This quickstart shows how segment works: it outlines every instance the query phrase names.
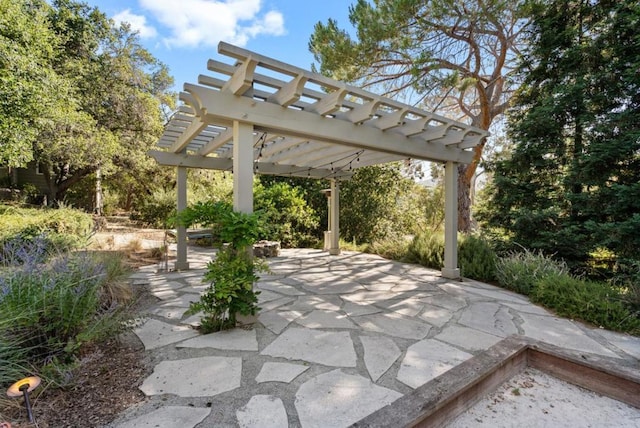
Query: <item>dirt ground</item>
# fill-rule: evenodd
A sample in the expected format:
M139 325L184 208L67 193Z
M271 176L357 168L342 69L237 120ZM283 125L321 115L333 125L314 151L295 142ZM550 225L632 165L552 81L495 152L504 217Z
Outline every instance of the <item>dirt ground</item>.
M0 399L0 428L7 428L2 422L11 422L11 428L82 428L101 427L113 421L119 413L145 399L144 394L137 388L152 371L147 363L143 346L134 334L129 332L111 340L84 349L77 366L68 376L69 382L63 389L44 385L37 389L31 399L35 423L29 423L22 399L10 400L3 393ZM123 217L116 217L105 223L103 228L92 237L89 249L97 251L121 251L125 253L132 268L155 263L166 258L171 259L173 255L164 252L165 231L138 227ZM129 310L132 315L146 305L146 301L153 297L140 292Z

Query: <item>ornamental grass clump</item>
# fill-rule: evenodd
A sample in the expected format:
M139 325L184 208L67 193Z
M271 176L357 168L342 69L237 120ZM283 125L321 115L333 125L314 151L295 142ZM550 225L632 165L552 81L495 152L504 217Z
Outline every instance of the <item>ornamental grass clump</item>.
M544 278L550 275L568 275L569 269L565 262L556 260L539 252L535 252L524 248L522 251L512 252L501 258L496 261L496 277L500 285L511 290L528 296L533 290L535 282Z

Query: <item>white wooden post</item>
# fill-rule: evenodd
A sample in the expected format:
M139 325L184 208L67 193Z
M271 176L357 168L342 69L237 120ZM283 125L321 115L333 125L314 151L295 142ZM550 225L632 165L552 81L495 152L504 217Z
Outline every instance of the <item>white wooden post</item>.
M246 213L253 213L253 175L254 171L253 152L253 125L237 121L233 121L233 206L235 211Z
M331 182L330 207L331 243L329 250L330 255L340 255L339 238L339 183L336 179L332 179Z
M185 270L189 269L189 264L187 260L187 235L185 226L177 225L177 256L175 264L175 270ZM187 206L187 168L182 166L177 166L177 211L179 215Z
M460 271L458 267L457 252L457 232L458 214L457 210L458 198L457 191L458 171L456 162L448 161L445 166L445 243L444 266L441 272L443 277L453 279L460 279Z

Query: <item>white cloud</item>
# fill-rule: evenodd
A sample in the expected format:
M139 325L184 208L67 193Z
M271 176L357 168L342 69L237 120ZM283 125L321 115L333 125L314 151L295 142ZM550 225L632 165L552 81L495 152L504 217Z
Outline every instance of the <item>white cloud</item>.
M146 21L146 17L142 15L138 15L131 13L130 9L127 9L117 14L112 18L115 22L119 24L123 22L126 22L130 24L132 30L138 32L141 38L145 39L157 37L157 33L156 29L152 26L147 25Z
M172 34L164 39L167 46L186 47L215 46L222 40L238 45L244 46L250 38L254 38L260 35L281 35L285 33L284 24L284 19L281 13L273 10L261 15L261 0L182 0L178 3L174 0L140 0L141 6L152 13L156 20L168 28Z

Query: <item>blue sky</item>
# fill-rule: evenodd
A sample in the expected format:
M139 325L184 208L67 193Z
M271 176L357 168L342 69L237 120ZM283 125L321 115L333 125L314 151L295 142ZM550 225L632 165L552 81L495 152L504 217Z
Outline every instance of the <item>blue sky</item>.
M117 21L128 21L134 30L139 31L141 42L153 55L167 65L175 79L175 90L181 90L184 82L197 83L197 75L207 73L206 64L209 58L230 62L228 58L217 55L217 44L221 40L309 70L314 58L308 50L308 42L314 26L319 21L325 22L330 18L336 19L341 28L350 28L348 17L348 8L356 0L152 0L84 0L91 6L96 6L109 17Z

